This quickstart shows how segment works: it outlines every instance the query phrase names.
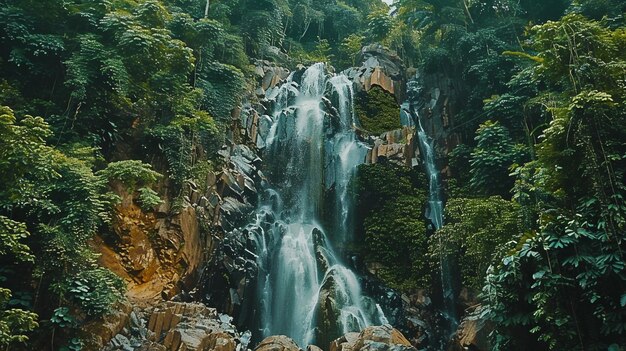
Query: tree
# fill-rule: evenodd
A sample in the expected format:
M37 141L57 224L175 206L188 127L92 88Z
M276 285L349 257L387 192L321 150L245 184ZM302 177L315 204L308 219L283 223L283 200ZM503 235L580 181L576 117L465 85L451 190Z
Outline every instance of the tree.
M509 177L510 168L513 164L522 162L525 155L525 151L523 147L519 145L515 145L511 139L506 129L496 122L487 121L478 128L476 139L477 145L472 152L470 162L471 174L472 176L470 182L472 189L484 195L500 195L504 197L510 197L509 192L513 184L513 178Z

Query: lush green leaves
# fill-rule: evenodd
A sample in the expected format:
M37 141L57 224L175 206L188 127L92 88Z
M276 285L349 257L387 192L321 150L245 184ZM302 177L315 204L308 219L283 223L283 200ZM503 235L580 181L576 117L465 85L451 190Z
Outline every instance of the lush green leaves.
M456 259L463 281L463 285L477 290L481 288L486 275L487 269L490 265L498 263L508 250L511 242L515 242L522 231L522 226L519 206L512 202L504 200L498 196L489 198L467 199L459 198L451 199L446 205L445 225L429 240L435 257L443 255L453 255Z

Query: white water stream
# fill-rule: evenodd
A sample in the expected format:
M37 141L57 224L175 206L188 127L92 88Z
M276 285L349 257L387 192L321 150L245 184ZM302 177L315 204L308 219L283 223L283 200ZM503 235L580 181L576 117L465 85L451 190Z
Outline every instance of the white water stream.
M336 253L334 246L351 242L353 205L349 190L350 182L359 164L364 162L368 147L358 141L353 128L358 123L354 117L352 83L344 76L328 76L324 64L319 63L309 67L297 81L292 74L284 84L268 92L268 99L273 101L268 135L264 137L264 158L269 167L268 178L272 184L257 211L257 222L253 224L257 229L256 242L259 268L258 283L260 330L264 336L283 334L293 338L302 348L320 338L329 339L351 331L358 331L371 324L381 324L387 321L379 306L362 294L358 277L347 267ZM338 118L329 113L333 107L337 111Z

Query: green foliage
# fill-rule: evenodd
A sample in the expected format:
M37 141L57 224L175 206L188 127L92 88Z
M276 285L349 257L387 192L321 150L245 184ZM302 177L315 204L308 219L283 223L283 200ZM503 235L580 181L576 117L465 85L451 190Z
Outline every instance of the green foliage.
M8 349L15 343L22 343L28 340L28 336L26 334L38 327L37 318L37 314L19 309L11 308L7 308L11 295L11 291L0 287L0 347Z
M625 188L622 181L626 167L624 161L626 117L623 110L624 92L616 67L623 67L626 57L617 48L623 46L621 30L612 30L602 23L588 20L578 15L567 15L560 20L533 27L531 38L540 58L531 69L530 82L537 85L537 100L549 107L544 110L550 118L536 146L536 159L515 169L514 199L524 206L526 222L534 227L501 262L490 270L484 289L484 304L483 315L494 323L496 328L493 337L495 350L521 350L529 347L539 350L580 349L604 349L623 344L626 339L626 315L621 305L626 265L622 254L626 224Z
M125 161L110 162L105 169L98 171L97 175L109 181L118 181L125 185L130 193L134 192L138 186L151 184L157 181L162 175L156 171L152 170L152 166L141 161L137 160L124 160Z
M525 151L523 146L514 144L509 135L507 129L496 123L487 121L478 128L476 139L477 145L471 153L470 166L472 176L470 182L471 188L481 194L486 195L499 195L505 197L509 197L509 192L513 184L513 179L509 175L509 169L514 164L521 163L525 157Z
M163 202L159 196L158 193L151 189L146 187L144 187L139 189L139 201L141 206L144 211L148 211L153 210L157 206Z
M367 92L363 92L357 95L355 101L355 112L357 117L360 122L363 129L372 134L379 135L385 132L401 128L400 119L400 108L395 99L394 95L387 92L379 86L374 86Z
M21 261L32 262L34 258L30 251L29 247L25 244L21 242L30 235L25 224L14 221L4 216L0 215L0 257L12 256L16 258L16 260Z
M125 284L122 279L110 271L106 269L98 267L82 270L78 274L59 284L57 288L64 296L77 305L90 316L95 316L102 315L110 311L111 307L118 301L122 299L125 291Z
M347 57L351 65L356 65L356 58L361 51L365 37L357 34L351 34L350 36L346 37L343 41L341 45L341 53L346 57Z
M241 101L241 97L246 87L246 82L243 75L240 70L232 66L221 64L217 62L212 62L199 74L200 78L197 83L203 90L205 95L201 101L203 106L211 115L216 117L223 121L229 121L231 111L239 105Z
M67 156L54 147L46 145L46 139L52 136L48 125L41 118L28 116L17 120L10 108L2 107L0 138L2 145L0 153L0 165L6 181L0 187L0 235L3 239L0 245L0 258L4 264L2 275L3 284L21 289L27 289L33 286L43 295L59 295L59 303L66 302L90 315L106 312L112 303L122 298L123 284L113 273L95 266L96 255L89 247L88 242L103 223L109 220L109 212L116 197L106 192L106 182L92 172L93 157L87 157L83 160ZM30 306L29 299L19 302L22 292L9 302L10 290L3 288L0 303L0 333L8 336L2 338L3 342L25 341L24 333L36 327L36 314L13 308L8 310L7 305L18 304L46 313L54 306ZM88 285L87 297L78 294L73 282L81 282ZM80 151L81 148L70 148L79 153L94 152L93 147Z
M71 313L68 307L60 307L55 309L50 319L50 321L54 326L62 328L69 328L77 326L77 321Z
M374 12L368 15L368 35L370 40L375 41L380 41L386 37L390 33L392 26L393 22L391 17L385 9L380 11Z
M360 165L357 177L358 208L361 215L359 226L362 226L364 235L364 255L367 262L379 264L381 266L377 274L388 286L408 292L421 288L430 288L432 267L428 254L428 240L421 210L427 199L425 182L416 171L390 165Z
M315 62L329 62L331 58L331 49L328 39L323 39L318 37L318 41L316 44L315 48L309 55L310 59Z
M182 184L192 175L196 165L201 164L198 161L215 154L221 142L216 135L218 131L212 118L206 114L200 114L193 118L184 117L173 120L168 126L160 126L150 131L151 141L149 144L155 144L164 154L168 163L168 169L169 177L174 183L176 189L182 189Z
M446 205L445 212L446 224L430 238L430 243L434 258L443 255L454 255L458 264L464 286L480 291L486 275L487 269L490 265L497 264L509 249L510 243L516 241L522 231L521 219L519 205L495 196L494 197L473 199L457 198L451 199Z

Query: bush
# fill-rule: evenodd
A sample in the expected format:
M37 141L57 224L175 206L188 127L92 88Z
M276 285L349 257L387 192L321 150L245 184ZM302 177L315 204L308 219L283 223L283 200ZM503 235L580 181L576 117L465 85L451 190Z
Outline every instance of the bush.
M152 166L141 161L137 160L124 160L124 161L110 162L105 169L97 172L97 175L106 179L118 181L125 185L130 193L134 192L137 186L147 184L153 183L163 176L156 171L152 170Z
M464 286L472 288L479 291L483 284L488 266L497 264L507 251L507 243L518 239L522 230L520 207L515 203L495 196L489 198L471 199L459 198L451 199L446 205L446 223L430 240L431 251L434 257L449 256L456 257Z
M141 207L144 211L149 211L155 209L153 208L163 202L158 195L159 194L152 189L145 187L139 189L139 200Z

